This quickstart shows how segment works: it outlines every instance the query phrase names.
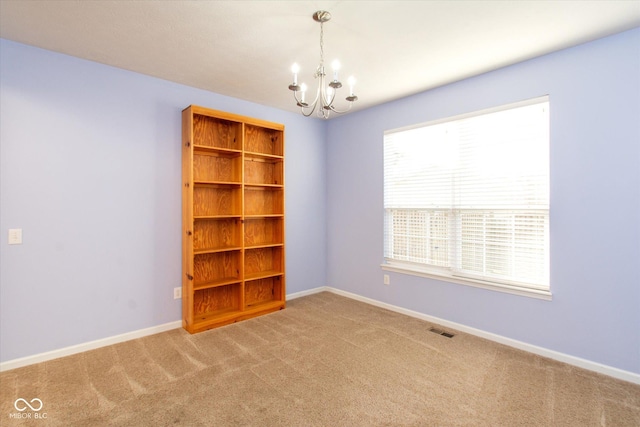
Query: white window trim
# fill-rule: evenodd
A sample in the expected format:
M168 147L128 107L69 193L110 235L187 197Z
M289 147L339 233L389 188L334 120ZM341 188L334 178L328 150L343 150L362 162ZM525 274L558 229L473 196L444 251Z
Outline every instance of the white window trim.
M549 301L552 300L552 294L550 290L536 289L509 284L500 284L500 283L477 280L450 275L440 274L436 274L418 266L410 266L406 264L392 263L383 263L381 266L382 270L421 277L484 289L527 297L535 298Z
M382 270L421 277L478 288L527 297L551 301L552 299L552 294L550 289L538 289L534 288L529 285L524 286L495 282L491 282L454 275L444 268L442 271L435 272L436 268L432 266L422 266L418 264L409 263L393 260L388 260L381 265ZM517 102L453 116L385 131L384 135L447 122L454 121L481 115L534 104L550 100L548 95L542 96Z
M402 127L386 130L383 133L384 135L396 133L410 130L449 122L456 121L483 115L536 104L550 100L549 94L537 97L511 103L470 112L457 115L429 121Z

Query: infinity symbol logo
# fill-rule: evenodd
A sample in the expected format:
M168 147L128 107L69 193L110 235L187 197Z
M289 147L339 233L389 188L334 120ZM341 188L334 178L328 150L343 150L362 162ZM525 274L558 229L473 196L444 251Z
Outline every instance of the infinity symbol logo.
M35 398L28 402L24 399L22 398L18 398L14 403L14 405L15 409L21 412L26 410L28 406L32 411L39 411L43 408L43 403L39 398ZM32 403L36 402L40 404L37 408L31 405ZM21 402L24 404L19 406L19 402Z

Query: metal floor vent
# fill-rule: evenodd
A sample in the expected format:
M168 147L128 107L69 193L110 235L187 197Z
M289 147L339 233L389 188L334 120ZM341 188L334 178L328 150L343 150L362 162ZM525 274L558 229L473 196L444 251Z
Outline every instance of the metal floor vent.
M446 332L442 330L432 327L429 330L434 333L444 336L448 338L451 338L455 336L454 334Z

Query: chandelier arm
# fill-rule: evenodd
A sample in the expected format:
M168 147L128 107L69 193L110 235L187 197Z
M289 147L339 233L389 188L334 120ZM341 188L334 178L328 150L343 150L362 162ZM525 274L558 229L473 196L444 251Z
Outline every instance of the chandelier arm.
M315 105L314 107L309 113L305 113L304 108L306 107L301 107L301 113L304 115L302 116L308 117L312 115L315 109Z
M319 85L316 91L316 94L314 100L310 105L313 105L315 109L315 107L320 99L321 93L321 89L320 91L321 86Z
M301 112L304 115L302 116L309 117L314 112L315 108L315 104L314 104L310 107L309 106L305 107L295 95L295 92L294 94L294 99L295 99L298 106L300 106ZM312 110L308 112L310 113L305 113L305 108L312 108L310 109Z
M293 95L294 99L295 100L297 104L301 104L300 100L298 99L297 94L298 91L293 91Z
M318 103L319 93L319 89L318 87L314 101L310 103L308 103L306 107L305 106L301 106L303 115L307 117L311 115L312 115L316 108ZM311 109L308 114L304 113L305 108L309 108Z
M314 112L316 108L318 103L319 91L319 86L314 101L306 106L298 104L301 106L301 111L304 116L307 117L311 116ZM310 108L310 111L307 113L305 113L305 108Z
M297 96L298 91L294 91L293 93L294 101L295 99L297 105L300 106L303 113L307 117L313 113L317 104L317 96L316 94L316 99L311 103L304 106L302 100ZM305 108L312 108L311 112L309 114L305 114L304 111Z
M330 110L338 114L340 114L348 112L351 108L353 104L353 102L349 102L348 108L344 110L339 110L333 106L330 106Z
M303 115L307 117L311 116L314 112L316 108L317 104L317 102L314 102L314 103L307 106L308 107L302 106L301 107L301 111ZM310 109L308 113L305 113L305 108Z
M298 97L298 91L295 91L293 94L297 105L301 107L303 102L302 102L301 98Z

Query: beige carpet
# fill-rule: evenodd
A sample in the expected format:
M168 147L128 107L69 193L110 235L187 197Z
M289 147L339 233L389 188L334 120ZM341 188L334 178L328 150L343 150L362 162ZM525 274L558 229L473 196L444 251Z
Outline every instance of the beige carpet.
M176 330L10 371L0 374L0 425L74 426L360 426L640 426L640 386L606 377L461 333L449 338L430 332L431 324L329 293L322 293L290 301L287 310L194 335ZM13 419L15 400L39 398L44 406L38 413L47 419ZM37 413L27 408L23 413Z

